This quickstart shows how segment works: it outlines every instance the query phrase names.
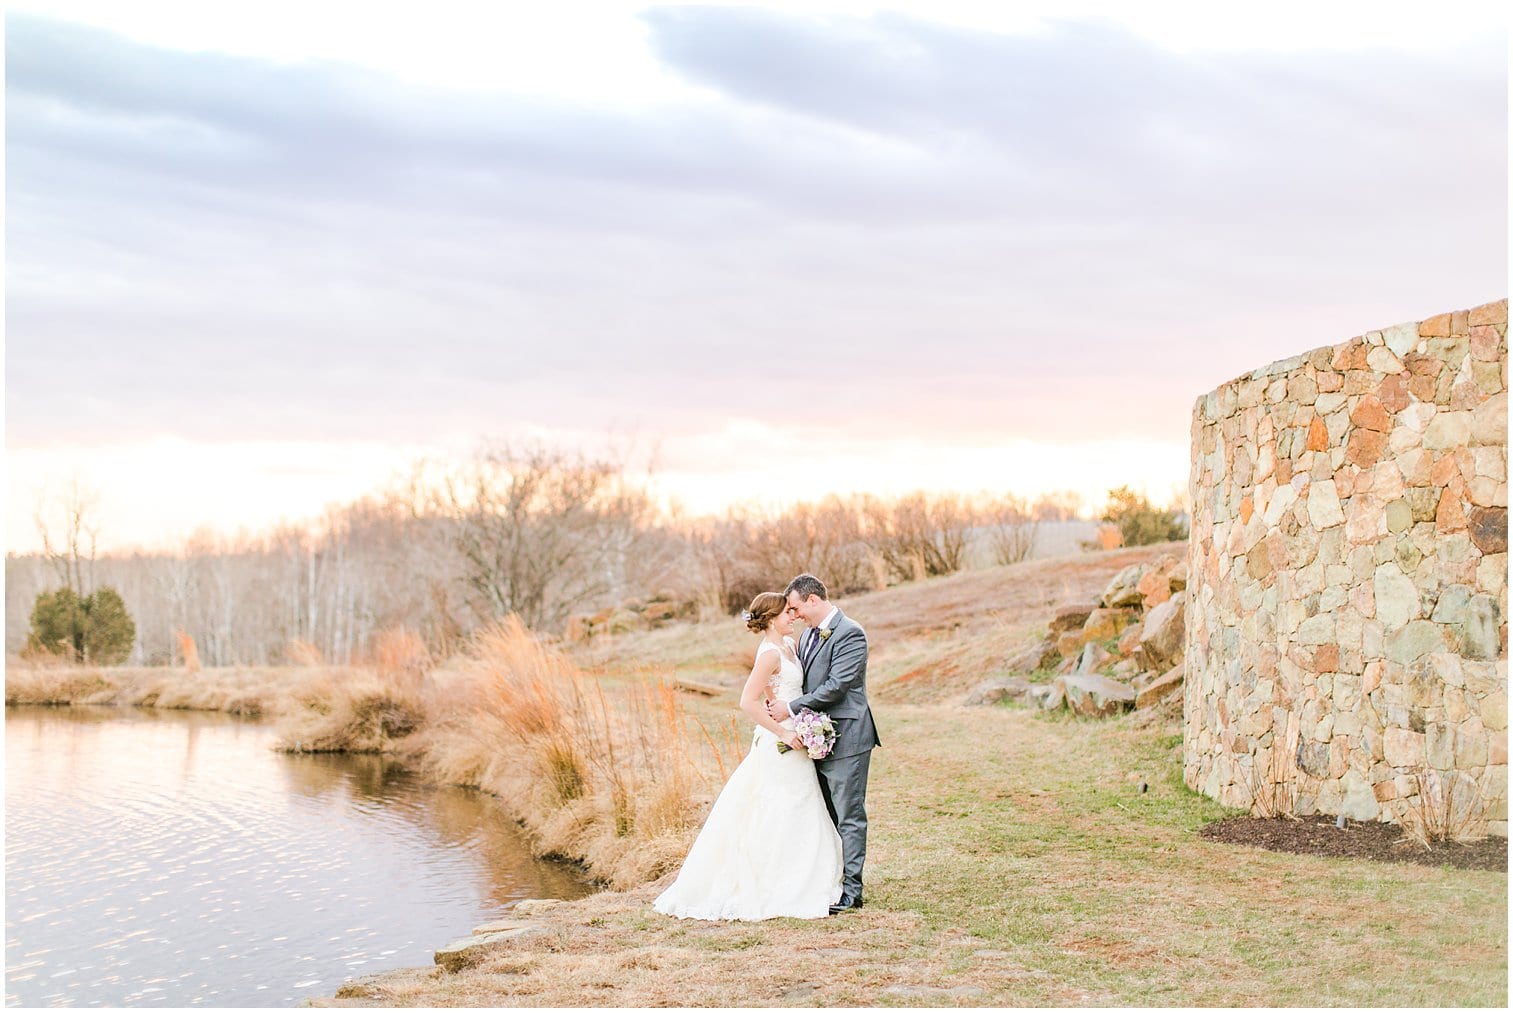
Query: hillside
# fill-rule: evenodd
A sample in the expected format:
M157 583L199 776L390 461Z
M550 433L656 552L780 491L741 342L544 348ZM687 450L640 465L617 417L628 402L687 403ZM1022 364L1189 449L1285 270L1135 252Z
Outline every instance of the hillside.
M1044 626L1058 605L1093 600L1120 569L1166 555L1185 556L1186 543L1177 542L1109 551L1087 553L969 571L837 600L836 605L867 629L870 648L868 695L881 704L948 702L963 696L984 678L1005 674L1004 659L1045 633ZM578 646L574 653L579 665L606 673L642 672L737 688L751 663L756 641L737 618L621 634Z
M1275 852L1203 839L1200 829L1231 813L1182 784L1177 709L1169 705L1099 721L1018 706L960 707L960 699L1014 648L1039 636L1057 605L1094 598L1118 569L1183 548L1165 545L976 571L849 599L838 604L867 627L873 647L872 694L882 739L872 770L866 909L817 921L686 922L654 914L650 904L674 874L649 884L511 913L518 935L480 948L475 963L456 972L420 967L359 979L317 1005L372 1006L1219 1006L1503 1005L1507 994L1507 881L1504 873ZM652 677L691 679L726 687L713 698L687 693L689 713L712 728L732 722L734 696L755 639L734 619L624 635L577 648L578 660L614 684Z

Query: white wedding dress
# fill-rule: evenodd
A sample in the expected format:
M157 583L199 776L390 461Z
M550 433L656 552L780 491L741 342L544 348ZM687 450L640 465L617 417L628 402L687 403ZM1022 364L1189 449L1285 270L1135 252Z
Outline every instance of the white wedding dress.
M674 883L653 902L655 911L679 917L709 920L760 920L777 917L822 918L841 897L842 843L825 807L812 761L802 749L779 753L775 734L758 725L748 754L733 772L713 806ZM786 702L802 693L802 673L798 661L785 652L764 638L757 654L770 650L780 653L780 668L770 687L775 697Z

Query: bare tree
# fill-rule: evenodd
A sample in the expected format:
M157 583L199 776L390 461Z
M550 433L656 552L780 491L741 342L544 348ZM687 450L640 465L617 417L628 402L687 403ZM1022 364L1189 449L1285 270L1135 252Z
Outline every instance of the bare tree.
M983 520L988 532L996 562L1001 565L1013 564L1029 558L1035 547L1039 523L1031 508L1022 497L1008 494L987 502L983 510Z
M463 577L474 613L481 619L497 619L513 613L537 628L561 624L572 611L626 590L628 562L647 537L655 512L647 495L627 483L618 463L544 448L498 444L482 446L465 466L447 471L429 500L428 514L445 520L452 545L461 556Z
M1034 519L1045 522L1059 522L1075 520L1080 517L1083 506L1083 497L1075 491L1064 490L1043 494L1036 501L1033 508Z
M904 581L958 572L963 566L968 534L974 525L974 511L962 497L954 495L929 496L921 491L890 502L869 497L866 501L869 541L877 549L891 574L898 580Z
M75 476L56 505L57 518L51 520L48 516L54 506L45 494L40 495L34 513L34 521L42 541L42 553L64 586L81 599L87 596L93 588L95 563L98 549L99 528L94 519L99 503L98 493L82 487ZM58 523L59 531L54 533L53 524Z

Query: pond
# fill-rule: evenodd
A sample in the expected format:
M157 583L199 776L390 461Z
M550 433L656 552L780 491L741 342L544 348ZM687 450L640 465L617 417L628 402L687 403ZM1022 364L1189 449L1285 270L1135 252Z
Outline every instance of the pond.
M470 789L434 787L379 756L286 755L273 750L274 731L265 724L214 714L104 708L6 708L5 852L7 1005L288 1006L307 996L332 994L347 978L395 967L429 965L434 950L527 897L577 897L592 890L571 867L535 859L496 799Z

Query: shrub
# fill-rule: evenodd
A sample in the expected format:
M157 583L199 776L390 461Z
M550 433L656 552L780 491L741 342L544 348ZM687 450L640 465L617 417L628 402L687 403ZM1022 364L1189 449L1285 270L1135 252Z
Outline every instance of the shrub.
M39 594L34 604L26 650L32 653L47 653L66 656L75 662L108 665L119 664L129 656L136 634L135 627L118 592L113 587L103 586L82 599L69 587Z
M1122 544L1126 546L1146 545L1187 538L1187 521L1175 510L1157 508L1143 495L1125 485L1111 490L1102 520L1115 524L1122 535Z
M1487 799L1479 784L1464 772L1431 770L1421 766L1412 773L1417 791L1401 815L1406 837L1427 848L1438 842L1470 843L1487 837Z

